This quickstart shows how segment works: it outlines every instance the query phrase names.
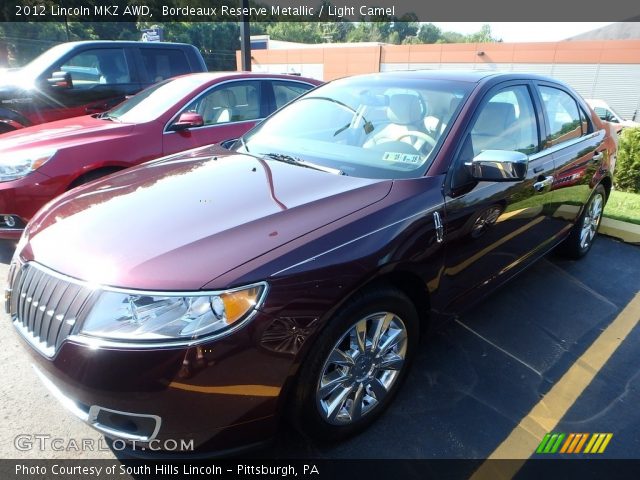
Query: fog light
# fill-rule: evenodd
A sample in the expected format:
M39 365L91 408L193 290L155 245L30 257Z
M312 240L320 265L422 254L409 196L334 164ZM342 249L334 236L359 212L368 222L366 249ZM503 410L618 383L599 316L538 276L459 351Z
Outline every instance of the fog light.
M12 217L14 216L6 215L3 218L3 219L7 227L11 228L15 227L16 223L15 219Z

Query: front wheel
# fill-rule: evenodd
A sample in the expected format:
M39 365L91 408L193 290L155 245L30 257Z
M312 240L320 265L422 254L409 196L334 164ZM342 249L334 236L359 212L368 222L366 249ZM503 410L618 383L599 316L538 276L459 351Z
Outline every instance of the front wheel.
M591 248L596 236L602 217L602 215L606 201L606 191L602 185L598 185L591 196L581 215L564 243L563 248L564 253L571 258L578 259L586 255Z
M407 370L418 340L418 315L411 301L400 291L390 287L378 287L362 294L352 300L335 316L316 342L316 346L303 366L299 375L294 408L294 424L303 434L319 440L336 440L352 435L365 428L379 416L390 404Z

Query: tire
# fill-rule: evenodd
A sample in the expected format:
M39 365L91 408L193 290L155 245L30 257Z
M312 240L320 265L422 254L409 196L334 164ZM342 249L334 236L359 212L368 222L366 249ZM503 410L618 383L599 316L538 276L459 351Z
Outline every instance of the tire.
M390 404L407 372L417 347L419 332L419 322L416 308L405 294L393 287L379 286L357 295L341 308L315 342L315 346L303 364L299 373L292 406L293 425L304 435L318 441L333 441L342 439L358 433L378 418ZM364 342L358 342L358 332L363 332L364 326Z
M590 250L597 236L596 234L600 224L604 207L606 203L606 191L602 185L598 185L595 189L568 237L564 242L562 246L562 253L569 258L578 259L584 257Z

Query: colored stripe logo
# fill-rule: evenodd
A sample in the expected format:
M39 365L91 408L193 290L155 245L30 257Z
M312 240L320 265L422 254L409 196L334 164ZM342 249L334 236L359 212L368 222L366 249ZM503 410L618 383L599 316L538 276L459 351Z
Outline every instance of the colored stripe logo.
M542 440L536 450L536 454L577 454L581 453L588 454L600 454L604 452L608 445L613 435L612 433L547 433Z

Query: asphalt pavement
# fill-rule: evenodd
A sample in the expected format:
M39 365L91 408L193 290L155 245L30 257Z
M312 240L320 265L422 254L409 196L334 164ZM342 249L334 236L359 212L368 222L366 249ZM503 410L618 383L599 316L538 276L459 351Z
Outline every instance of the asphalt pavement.
M587 257L579 261L568 261L551 254L470 311L424 338L406 383L388 412L363 434L338 444L322 445L310 443L285 425L271 446L249 453L246 458L480 458L505 454L521 459L536 453L527 443L513 446L510 439L528 422L533 422L530 441L539 442L538 432L608 432L612 435L600 458L640 458L640 380L638 359L640 340L636 305L640 286L640 248L600 236ZM114 458L114 453L105 446L101 435L72 416L46 392L30 365L29 357L4 312L0 332L0 415L0 458ZM30 449L19 443L20 435L45 435L48 439L59 438L64 449L40 449L36 441ZM3 241L0 245L0 286L3 290L14 243ZM73 449L74 441L93 445L95 450ZM558 419L550 415L535 416L540 410L563 413ZM619 322L630 327L620 335ZM603 358L601 365L590 357L595 354ZM544 403L558 397L556 406ZM581 368L584 372L576 377L571 373Z

